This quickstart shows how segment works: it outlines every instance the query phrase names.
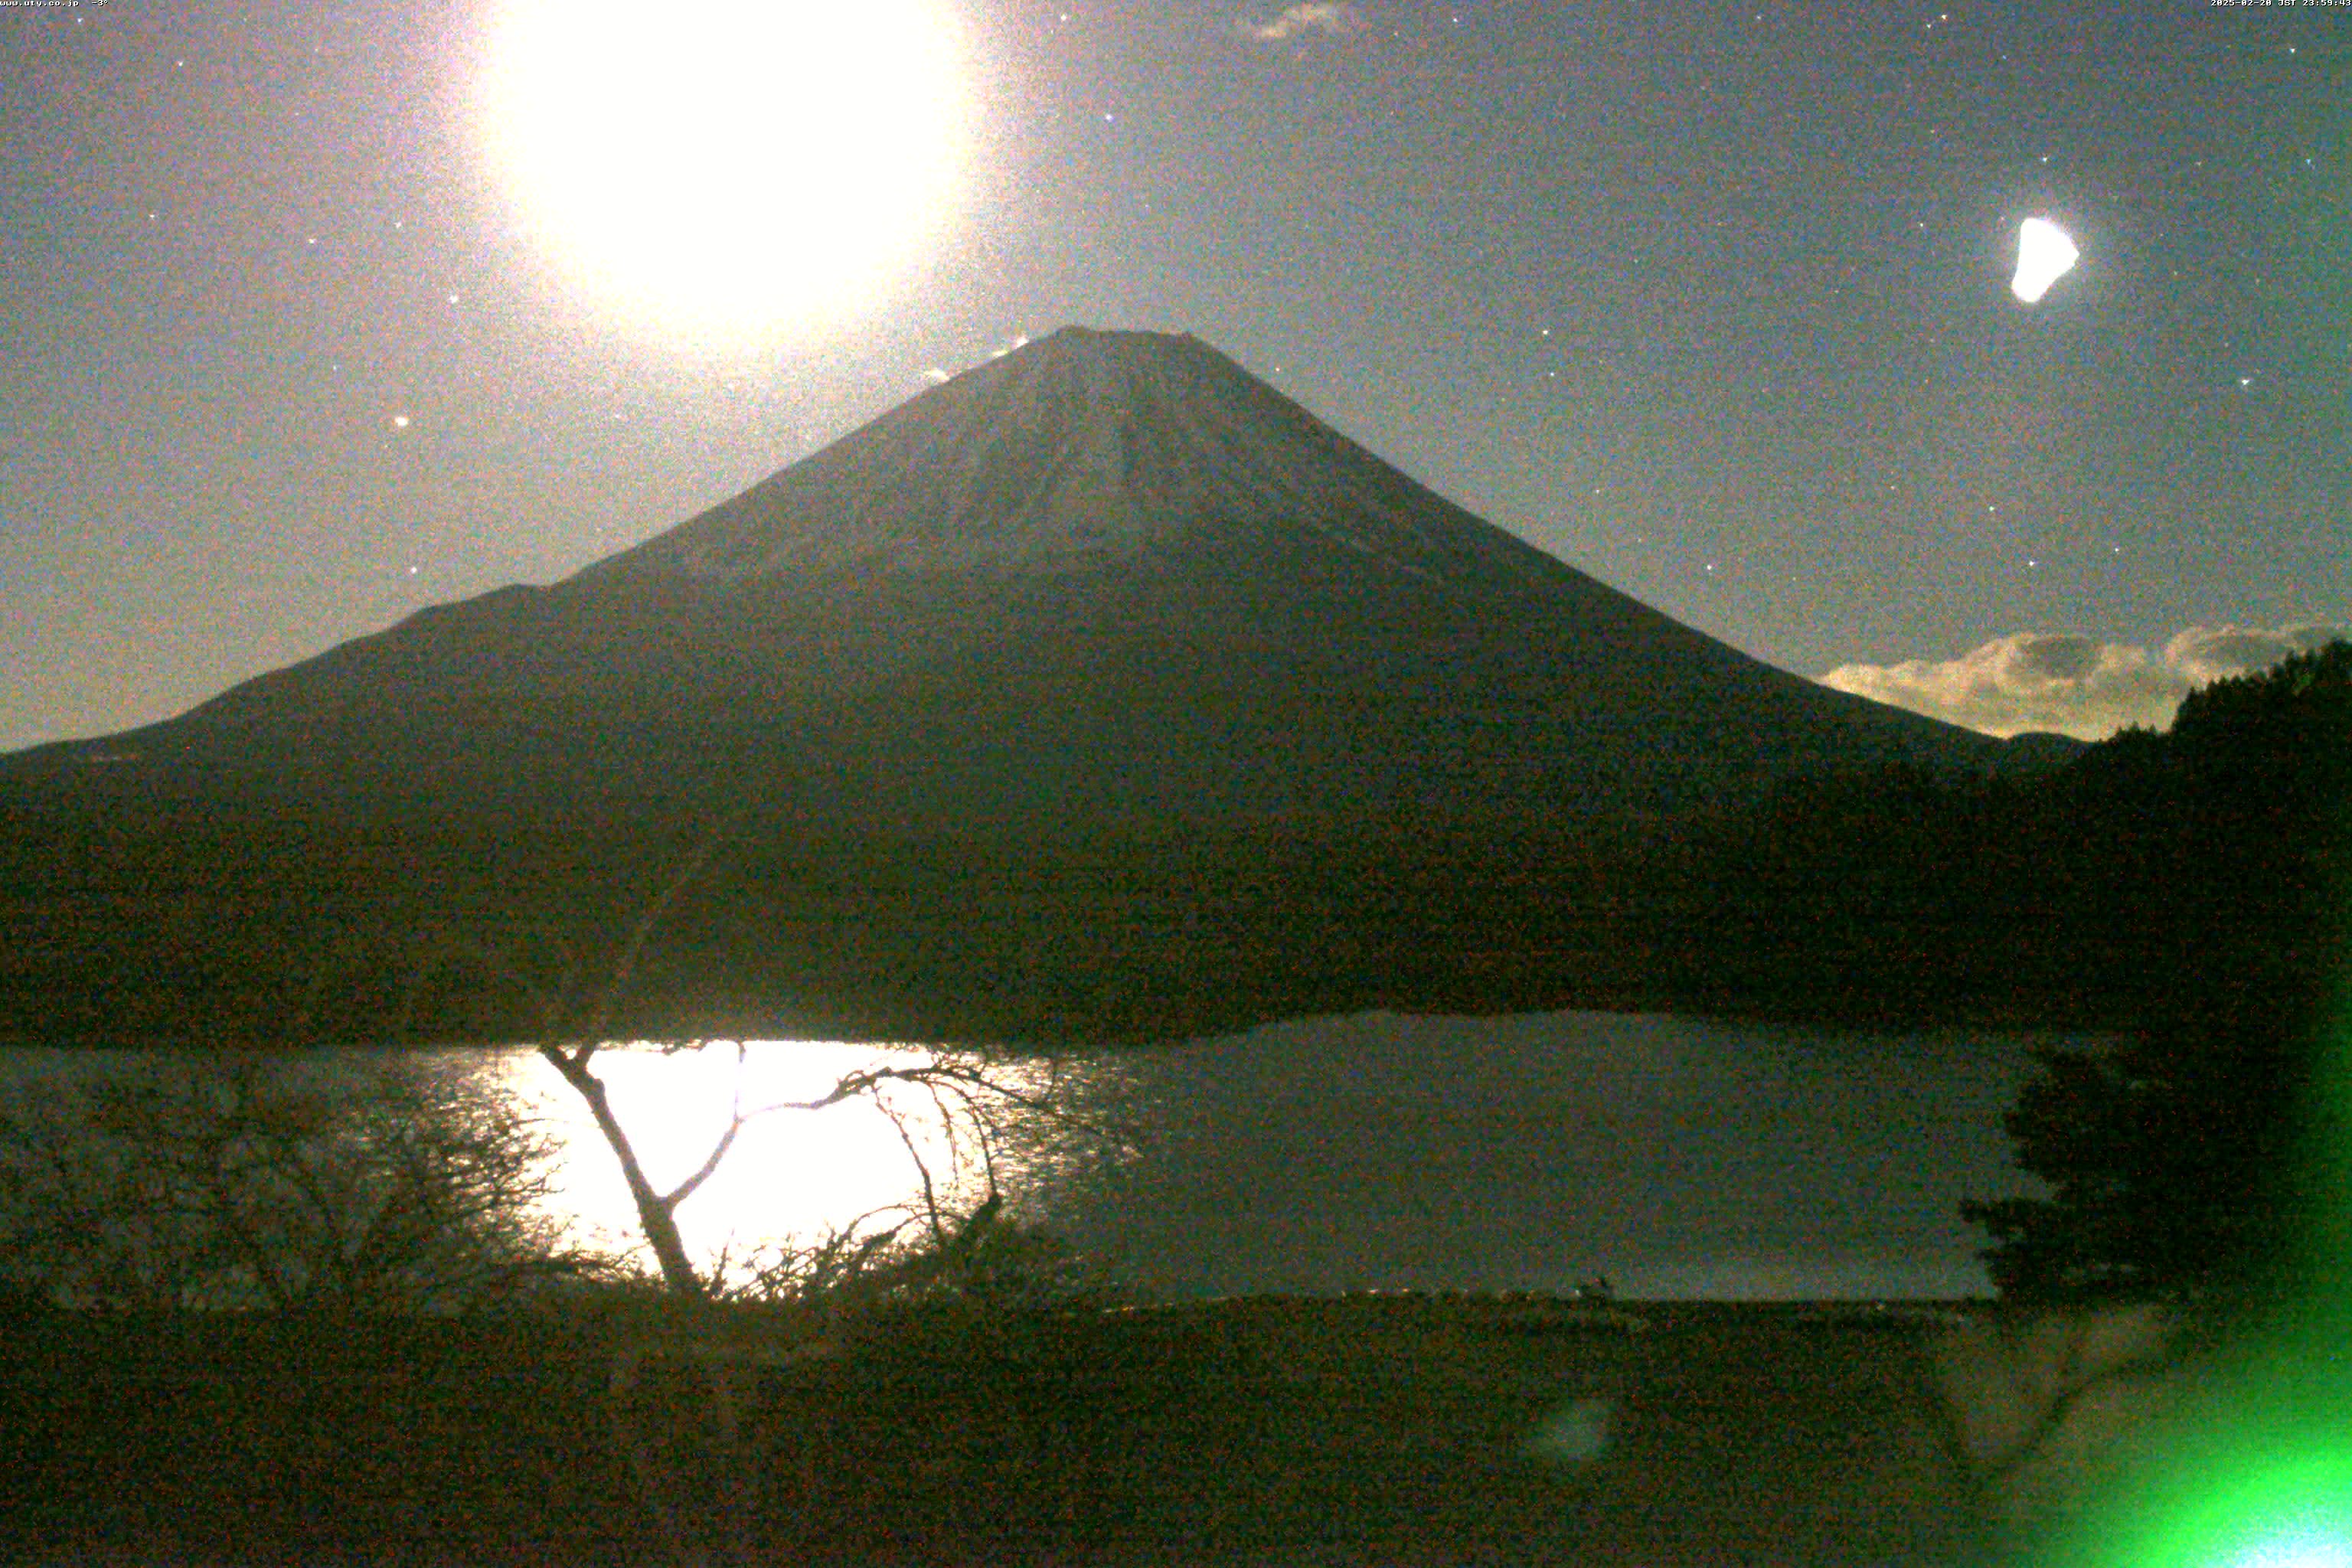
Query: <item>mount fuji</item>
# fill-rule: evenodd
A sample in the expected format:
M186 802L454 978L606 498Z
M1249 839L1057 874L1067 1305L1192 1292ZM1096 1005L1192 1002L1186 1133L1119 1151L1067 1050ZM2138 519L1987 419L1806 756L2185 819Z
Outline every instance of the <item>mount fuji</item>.
M1445 883L1465 843L1554 842L1806 773L1903 763L1936 770L1996 771L2018 754L2001 742L1811 684L1678 624L1445 501L1192 337L1070 328L946 382L698 517L546 587L516 586L423 612L146 728L0 757L0 850L9 879L0 1031L35 1035L208 1016L233 1034L266 1016L298 1035L366 1033L373 1005L461 1037L527 1027L495 985L419 981L419 952L456 932L499 931L509 948L593 952L694 836L722 821L730 845L648 975L647 1026L940 1025L926 1003L958 985L1084 1027L1086 1008L1125 986L1118 930L1243 932L1268 902L1296 910L1290 868L1354 866L1317 898L1342 946L1349 910Z

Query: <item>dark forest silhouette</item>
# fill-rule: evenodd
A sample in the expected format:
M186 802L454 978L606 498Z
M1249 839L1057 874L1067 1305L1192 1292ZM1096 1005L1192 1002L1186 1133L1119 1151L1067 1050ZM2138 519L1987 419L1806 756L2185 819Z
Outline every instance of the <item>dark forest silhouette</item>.
M2131 734L2084 760L2076 820L2116 852L2102 881L2079 869L2077 885L2095 900L2084 921L2139 912L2162 944L2131 1035L2113 1051L2051 1054L2007 1121L2022 1166L2051 1184L2051 1197L1971 1204L1963 1211L1995 1238L1987 1258L2003 1294L2042 1300L2150 1295L2191 1300L2277 1299L2340 1290L2345 1282L2347 1096L2352 1086L2346 1047L2347 814L2352 814L2352 645L2340 643L2191 696L2168 735Z
M19 1462L0 1491L0 1541L110 1561L204 1551L244 1561L315 1561L363 1541L455 1561L967 1560L973 1543L1118 1561L1138 1542L1208 1559L1291 1555L1344 1528L1367 1559L1410 1561L1469 1544L1519 1561L1611 1546L1654 1559L1662 1521L1769 1553L1795 1541L1817 1561L1945 1560L1977 1548L1997 1485L2032 1467L2076 1390L1988 1460L1919 1392L1933 1321L1871 1314L1819 1321L1749 1309L1660 1310L1638 1333L1567 1332L1504 1300L1229 1301L1182 1313L1108 1313L1055 1300L1003 1311L956 1293L823 1319L791 1291L725 1322L757 1342L689 1342L591 1290L570 1310L436 1318L339 1310L119 1317L0 1302L0 1343L11 1357L0 1426ZM2324 1117L2322 1030L2340 973L2352 648L2339 645L2194 698L2169 735L2128 734L2028 781L1859 773L1521 858L1490 842L1464 882L1390 880L1363 940L1315 976L1325 995L1370 1000L1397 986L1476 1001L1579 994L1580 957L1610 950L1633 996L1798 1016L2047 1017L2115 1024L2126 1041L2110 1055L2055 1058L2011 1119L2024 1161L2057 1184L2051 1201L1984 1205L1997 1280L2019 1299L2212 1298L2315 1287L2314 1268L2343 1258L2340 1186L2311 1154L2344 1144ZM1663 1409L1728 1412L1691 1450L1611 1446L1595 1477L1497 1464L1494 1434L1538 1429L1568 1386L1633 1387ZM1260 928L1300 935L1371 874L1389 827L1341 840L1355 858L1296 858ZM2043 1339L1979 1326L1995 1384ZM1671 1390L1637 1377L1652 1332L1671 1341ZM2053 1318L2069 1366L2105 1320ZM2157 1363L2127 1362L2079 1385L2101 1398ZM733 1398L712 1436L714 1390Z
M1943 1021L2135 1027L2168 1010L2173 978L2217 962L2318 974L2339 950L2326 891L2343 879L2342 647L2191 697L2170 733L2129 731L2034 774L1866 769L1592 813L1571 802L1540 826L1402 806L1233 827L1106 826L1057 841L840 829L770 805L744 818L724 859L676 901L610 1021L618 1033L674 1037L789 1035L1095 1045L1209 1034L1280 1016L1378 1007L1479 1013L1578 1006L1695 1011L1864 1024ZM17 1038L274 1043L378 1038L395 1017L412 1039L533 1040L542 1021L530 994L423 961L457 934L499 952L616 952L631 919L708 832L699 808L635 821L359 823L223 813L166 822L66 824L31 805L0 813L0 856L22 919L47 921L42 946L0 953L0 1028ZM129 952L108 910L134 897L151 910Z

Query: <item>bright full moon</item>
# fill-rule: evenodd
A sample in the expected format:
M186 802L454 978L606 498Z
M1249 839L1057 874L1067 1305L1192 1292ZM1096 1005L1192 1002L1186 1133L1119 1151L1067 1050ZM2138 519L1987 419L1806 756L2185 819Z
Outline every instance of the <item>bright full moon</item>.
M2011 286L2015 297L2026 303L2037 302L2058 279L2073 268L2080 253L2065 231L2048 220L2037 217L2024 220L2019 231L2017 265Z
M961 40L943 7L922 0L860 0L856 5L793 0L712 0L691 9L668 9L601 0L513 0L491 33L478 109L494 175L530 236L590 306L656 336L718 346L818 323L881 298L941 231L959 204L969 111Z

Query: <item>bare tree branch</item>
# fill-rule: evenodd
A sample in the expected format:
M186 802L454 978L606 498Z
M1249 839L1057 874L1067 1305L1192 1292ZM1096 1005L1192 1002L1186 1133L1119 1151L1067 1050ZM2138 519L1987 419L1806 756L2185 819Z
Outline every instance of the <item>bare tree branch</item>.
M584 1049L593 1050L594 1042L602 1038L616 1000L630 984L646 942L667 910L710 862L720 844L732 835L740 812L707 832L674 875L638 916L633 925L595 1005L588 1012L580 1028Z
M741 1110L743 1075L748 1062L748 1048L739 1041L737 1047L737 1065L729 1124L698 1168L661 1201L673 1211L703 1184L717 1170L748 1121Z

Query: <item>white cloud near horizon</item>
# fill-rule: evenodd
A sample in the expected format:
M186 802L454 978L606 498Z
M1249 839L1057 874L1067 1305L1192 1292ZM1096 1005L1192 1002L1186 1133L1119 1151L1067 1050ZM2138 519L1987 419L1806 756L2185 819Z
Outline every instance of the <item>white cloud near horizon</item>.
M1314 31L1336 37L1361 30L1368 25L1362 11L1352 4L1318 2L1289 5L1270 21L1259 21L1244 15L1236 25L1244 36L1265 42L1283 41Z
M2023 632L1995 639L1953 660L1842 665L1820 678L1822 684L1988 733L2004 737L2032 731L2056 731L2086 741L2101 740L2134 724L2159 730L2168 727L2182 699L2200 686L2267 668L2299 651L2315 648L2352 633L2323 623L2303 622L2269 629L2229 626L2189 627L2169 640L2158 655L2140 646L2108 642L2080 635Z

